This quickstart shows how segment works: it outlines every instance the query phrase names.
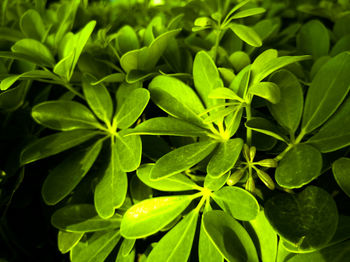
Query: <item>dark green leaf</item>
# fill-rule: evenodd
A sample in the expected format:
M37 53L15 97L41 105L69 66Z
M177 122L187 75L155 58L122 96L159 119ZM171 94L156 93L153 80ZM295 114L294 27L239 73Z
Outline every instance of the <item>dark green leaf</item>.
M223 175L218 178L217 177L213 177L208 174L205 177L204 183L204 187L210 190L215 191L219 190L220 188L224 186L229 177L231 173L229 172L227 172L227 173Z
M120 131L116 136L116 140L115 144L117 157L119 165L120 165L120 169L126 172L130 172L136 170L140 164L141 160L142 148L142 144L140 136L136 135L130 136L124 136L124 132Z
M58 247L59 251L63 254L64 254L70 251L80 240L83 237L84 233L69 232L61 231L61 229L58 233L58 240L57 238Z
M343 157L338 159L333 163L332 168L334 176L335 179L342 190L350 197L350 175L349 177L350 171L350 158L347 158Z
M37 11L33 9L29 9L29 10L25 12L22 16L20 20L20 26L21 30L24 34L26 37L35 39L39 41L42 41L43 37L45 34L45 28L44 24L40 15Z
M129 51L140 48L138 38L136 33L134 29L128 25L124 26L118 31L116 40L116 44L117 48L121 54L127 53Z
M288 139L277 126L272 123L268 120L260 117L253 117L253 118L249 120L245 123L246 127L255 131L258 132L262 133L275 138L284 142L288 142Z
M249 88L249 92L250 94L258 96L267 100L273 104L277 104L280 100L280 91L279 86L272 82L260 82L253 85Z

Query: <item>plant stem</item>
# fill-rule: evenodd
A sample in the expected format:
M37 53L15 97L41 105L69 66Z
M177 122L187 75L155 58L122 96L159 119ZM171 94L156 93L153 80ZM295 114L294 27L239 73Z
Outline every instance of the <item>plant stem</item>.
M221 38L222 30L220 29L216 29L216 37L215 44L213 48L214 48L213 51L214 49L213 58L214 62L216 62L217 54L219 45Z
M286 149L274 158L274 160L279 161L284 157L286 153L296 145L300 143L302 139L305 135L306 133L302 130L298 136L293 143L289 144Z
M252 142L252 130L248 128L246 130L246 141L248 146L251 146ZM249 121L252 117L251 107L250 104L248 104L245 106L246 112L246 118L247 120L245 121Z

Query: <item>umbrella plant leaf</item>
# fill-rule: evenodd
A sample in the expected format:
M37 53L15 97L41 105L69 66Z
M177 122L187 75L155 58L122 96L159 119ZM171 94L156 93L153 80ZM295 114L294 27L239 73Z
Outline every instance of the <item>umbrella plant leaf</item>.
M256 33L254 29L243 24L231 23L229 27L241 40L254 47L260 47L262 44L262 40L261 40L259 35Z
M255 131L258 132L262 133L275 138L279 140L284 142L288 141L288 139L282 132L279 127L275 125L268 120L260 117L253 117L253 118L249 120L245 123L246 127Z
M207 167L207 171L208 175L212 176L217 178L223 175L233 168L237 161L243 147L243 140L240 138L233 138L235 139L230 139L224 142L220 143L210 160Z
M258 96L267 100L273 104L277 104L280 100L280 91L279 86L272 82L260 82L253 85L249 88L249 92L250 94Z
M63 254L64 254L70 251L80 240L83 237L84 233L71 232L61 231L61 229L58 233L58 240L57 238L58 247L59 251Z
M281 186L287 188L299 188L307 184L316 178L321 174L322 162L322 156L320 152L315 148L309 145L305 144L298 144L288 151L284 157L280 162L276 170L275 177L277 183Z
M45 34L45 26L42 19L40 15L37 11L33 9L29 9L29 10L25 12L22 16L20 20L20 26L21 30L26 37L34 39L41 41L43 37Z
M225 186L218 191L214 192L211 196L218 205L227 213L234 217L235 219L247 221L255 219L259 212L260 207L257 201L253 195L247 191L241 188L233 186Z
M309 88L306 98L302 124L302 132L309 133L323 124L337 109L345 98L350 88L350 78L347 76L350 69L350 55L348 52L344 52L331 59L318 71Z
M150 235L154 234L160 230L172 221L185 210L192 200L194 196L190 195L183 195L179 196L170 196L158 197L142 201L128 209L124 215L121 224L121 235L126 238L143 238Z
M228 99L233 100L242 101L242 98L240 97L231 89L223 87L219 87L214 89L209 93L209 98L223 99Z
M205 177L204 183L204 187L210 190L215 191L216 191L223 187L228 179L231 173L232 172L227 172L227 173L219 177L212 177L211 175L207 174Z
M243 18L260 14L264 13L266 10L263 8L257 7L259 8L252 8L241 11L234 14L231 18L232 19L236 19Z
M46 127L57 130L66 131L78 129L94 129L98 127L99 123L95 117L89 109L83 105L74 101L70 101L58 100L56 101L47 101L39 104L33 107L32 112L32 116L36 122Z
M142 148L142 144L140 136L136 135L130 136L123 136L124 132L119 132L116 136L116 142L115 144L117 159L120 166L120 169L126 172L130 172L136 170L139 165L140 165L141 161Z
M151 171L150 178L155 180L164 178L169 177L176 174L186 170L198 163L210 154L215 148L217 144L216 142L211 140L206 140L208 141L199 142L186 145L178 148L166 154L156 161L155 165Z
M272 226L282 238L295 246L300 252L307 251L308 252L322 248L331 240L336 230L338 222L338 213L335 201L325 190L315 186L308 186L302 191L296 194L280 194L273 197L268 200L265 205L265 213L267 218Z
M350 171L350 158L347 158L343 157L338 159L333 163L332 168L333 173L336 181L342 190L350 197L350 175L349 177Z
M251 69L252 74L253 78L255 77L265 70L265 69L272 61L278 57L278 51L275 49L268 49L257 56L257 57L252 64Z
M140 48L139 41L137 35L135 31L131 26L127 25L125 26L124 26L118 31L116 41L116 46L118 51L122 54L124 54L132 50L138 49Z

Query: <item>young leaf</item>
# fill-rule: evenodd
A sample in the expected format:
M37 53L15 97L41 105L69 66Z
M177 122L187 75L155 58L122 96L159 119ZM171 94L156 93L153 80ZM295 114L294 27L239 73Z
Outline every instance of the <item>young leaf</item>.
M350 159L348 158L343 157L338 159L333 163L332 168L333 173L336 181L342 190L350 197L350 178L349 174L350 170Z
M67 131L77 129L94 129L98 127L99 123L95 117L90 110L83 105L77 102L73 101L68 101L59 100L55 101L47 101L39 104L33 107L32 112L32 116L36 122L46 127L57 130Z
M33 9L28 9L22 16L20 20L20 26L21 30L26 37L38 40L38 41L42 41L43 37L45 34L45 28L44 24L40 15L37 11Z
M269 80L277 84L280 90L280 101L275 104L268 104L268 107L275 120L283 127L294 133L298 127L301 119L303 108L303 92L302 88L297 79L293 74L288 71L284 70L280 70L272 75Z
M150 177L150 173L154 165L155 164L148 164L140 166L137 170L136 173L138 177L142 182L148 186L157 190L164 191L176 192L178 191L198 190L202 189L198 186L190 179L186 176L180 173L160 180L151 180Z
M98 232L94 233L92 236L85 241L80 241L72 250L70 256L71 261L76 262L83 262L90 261L101 262L105 261L108 256L112 251L115 247L121 238L119 230L115 231L116 230L110 230L112 231Z
M275 138L281 141L286 142L288 141L288 138L282 133L280 129L268 120L260 117L254 117L245 123L245 126L250 129L254 130L254 131L262 133Z
M208 136L209 131L197 126L183 120L171 117L154 117L143 122L130 131L128 131L128 134L151 135L162 135L185 136L195 136L193 137L202 136Z
M58 233L58 248L61 253L64 254L68 252L80 241L84 234L84 233L69 232L61 231L61 229Z
M243 25L244 24L231 23L229 26L230 28L241 40L254 47L260 47L262 44L262 42L258 34L250 27Z
M251 67L251 70L253 78L257 76L259 73L263 72L268 65L275 59L278 57L278 53L277 50L273 49L268 49L260 54L254 61Z
M208 96L209 98L222 99L227 99L234 100L238 101L243 102L243 99L240 97L231 89L223 87L218 87L220 88L216 88L211 91Z
M142 152L142 144L140 136L136 135L130 136L124 136L124 132L122 131L115 136L116 140L115 146L116 150L117 159L120 166L120 169L126 172L130 172L136 170L139 165L140 165Z
M335 112L345 98L350 88L350 78L347 76L350 69L350 55L348 52L344 52L329 60L318 72L314 78L308 90L306 98L302 124L302 132L309 133L320 126Z
M294 245L300 251L310 251L320 249L331 240L336 230L338 222L338 213L336 204L331 196L324 190L315 186L309 186L299 193L293 195L285 193L277 195L269 199L265 205L265 213L267 218L272 226L282 238Z
M204 183L204 187L213 191L217 191L218 190L225 185L225 184L229 177L231 173L232 172L227 172L227 173L223 175L218 178L217 177L213 177L208 174L205 177Z
M124 257L128 256L132 251L134 248L136 241L136 239L124 239L120 247L121 252Z
M248 221L254 219L258 214L260 208L258 203L254 196L245 190L241 188L233 186L225 186L218 191L213 193L212 197L217 204L227 213L239 220Z
M252 8L248 9L238 12L232 16L230 20L232 19L236 19L243 18L260 14L264 13L266 10L263 8L257 7L259 8Z
M233 168L239 156L243 146L243 140L240 138L235 138L224 142L220 143L209 162L207 168L207 173L211 176L217 178L223 175Z
M83 150L75 152L67 156L67 158L61 163L52 170L50 171L43 184L41 192L44 202L48 205L55 205L69 194L78 184L90 169L98 156L102 146L102 141L100 140L93 145Z
M111 97L107 89L104 85L99 84L94 86L91 83L96 80L96 79L89 75L84 75L82 81L82 88L86 99L89 106L98 118L106 123L110 123L112 118L113 110L113 105Z
M234 262L237 261L242 261L257 262L259 261L255 247L251 239L245 229L234 219L229 215L222 211L216 210L204 213L203 218L203 222L204 228L210 239L226 260Z
M68 205L63 207L59 209L52 215L51 220L52 225L57 228L69 232L89 232L109 230L119 228L121 221L121 215L117 214L108 220L98 217L96 212L94 206L87 204L77 204L73 205Z
M149 89L151 93L151 98L155 104L163 110L174 117L182 119L202 127L207 127L202 120L198 115L205 110L199 98L193 90L189 86L185 84L181 81L175 78L167 76L156 76L149 85Z
M197 209L195 209L185 216L183 220L180 222L173 228L164 236L162 238L152 250L148 257L148 261L159 262L165 262L186 261L188 260L191 250L196 228L199 213Z
M169 177L176 174L186 170L198 163L211 153L215 148L217 144L216 142L211 140L206 140L208 141L199 142L183 146L176 149L168 153L157 160L155 165L151 171L150 178L156 180L164 178Z
M250 87L248 92L253 95L254 95L258 96L267 100L273 104L277 104L280 100L280 91L279 86L272 82L260 82L255 84Z
M123 82L125 78L125 75L122 73L114 73L103 77L99 80L90 83L94 86L97 85L98 85L102 83L116 83Z
M342 148L350 145L350 99L348 98L334 115L321 127L320 131L310 138L307 142L308 143L314 146L324 153L331 152Z
M172 221L185 210L192 200L194 196L190 195L183 195L179 196L159 197L142 201L128 209L124 215L121 224L121 235L126 238L143 238L153 234L160 230Z
M131 126L140 116L147 105L150 97L149 91L146 89L142 88L138 88L138 89L133 90L124 102L117 112L117 113L114 120L116 122L116 126L120 129L125 129Z
M132 50L134 50L140 48L140 47L137 35L135 31L131 26L127 25L125 25L118 31L116 41L116 46L118 51L122 54L126 53Z
M307 184L319 176L321 171L322 165L322 156L320 152L312 146L304 144L298 144L291 149L284 157L280 162L276 170L275 177L276 182L281 186L287 188L299 188Z
M20 161L22 166L23 165L45 158L59 153L73 147L78 145L92 138L99 133L94 131L88 130L73 130L71 131L61 132L44 137L37 140L25 147L21 154Z

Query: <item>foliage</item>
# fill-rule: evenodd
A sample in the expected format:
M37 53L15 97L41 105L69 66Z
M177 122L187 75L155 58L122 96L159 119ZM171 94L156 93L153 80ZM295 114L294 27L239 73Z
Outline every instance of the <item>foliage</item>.
M1 245L7 247L0 261L36 260L63 261L60 252L71 262L100 261L139 261L158 262L171 261L228 262L343 261L350 255L350 161L349 157L350 133L350 56L349 5L347 1L259 1L249 0L110 1L64 0L52 2L44 0L1 0L0 48L0 84L1 154L0 169ZM14 227L23 224L19 232Z

